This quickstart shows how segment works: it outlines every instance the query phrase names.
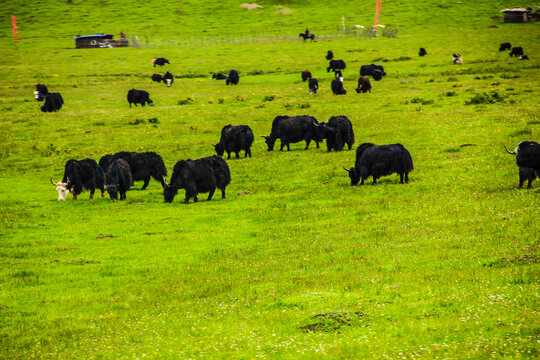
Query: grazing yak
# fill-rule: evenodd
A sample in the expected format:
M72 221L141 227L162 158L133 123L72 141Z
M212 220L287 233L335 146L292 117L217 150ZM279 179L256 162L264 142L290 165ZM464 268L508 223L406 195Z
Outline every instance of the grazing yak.
M505 51L507 50L511 50L511 43L507 42L503 43L501 43L499 48L499 52Z
M151 77L152 81L157 82L162 82L163 80L163 76L159 74L155 74L154 72Z
M343 87L343 81L339 78L335 78L331 83L331 88L334 95L342 95L346 94L346 90Z
M131 108L132 103L133 104L137 105L138 103L145 107L146 103L151 104L154 102L149 98L149 93L144 90L140 90L132 89L128 91L127 98L128 101Z
M343 116L334 116L329 119L327 123L323 122L319 125L315 124L315 126L319 126L327 143L327 151L342 151L346 143L350 151L355 141L354 133L351 121L347 117L342 115Z
M90 199L92 199L96 188L101 191L102 197L104 197L105 185L105 177L102 168L97 164L95 160L87 158L89 159L77 160L71 159L66 162L63 178L61 182L55 183L51 181L57 188L59 195L58 202L66 199L69 192L73 193L73 200L77 200L77 196L85 189L90 190Z
M529 60L528 55L521 55L520 57L519 55L519 60Z
M60 93L49 93L47 86L42 84L36 84L36 91L34 91L35 98L37 101L41 101L45 100L45 103L40 108L42 112L55 112L61 109L64 103L63 99Z
M408 183L408 173L414 169L412 158L408 150L401 144L381 145L377 145L370 143L364 143L357 148L356 155L355 167L350 169L344 168L349 174L352 186L357 185L361 179L360 185L363 185L365 180L372 175L374 186L379 177L389 175L397 172L400 176L400 184Z
M141 189L144 190L148 185L151 177L160 183L164 187L165 183L163 178L167 176L167 170L161 156L153 152L144 152L140 153L136 152L126 152L122 151L112 155L109 154L102 157L99 161L99 165L105 169L109 169L110 165L118 159L123 159L129 164L131 171L132 181L145 181ZM109 183L109 179L107 179L107 183Z
M235 70L231 70L229 73L228 77L226 79L226 85L232 84L233 85L237 85L239 81L239 75L237 71Z
M461 64L463 63L462 56L459 54L453 54L453 64Z
M361 76L360 78L359 76L357 88L355 89L357 93L361 93L371 92L372 87L370 81L368 77L365 77Z
M344 70L346 67L346 63L342 60L330 60L329 65L327 68L327 72L331 72L329 71L331 70L335 72L337 70Z
M327 53L326 57L325 57L328 61L332 60L334 56L333 52L329 50Z
M221 73L213 73L212 77L210 78L218 80L223 80L227 79L227 76Z
M380 81L383 77L386 74L379 70L374 70L372 76L375 81Z
M317 93L318 87L319 87L318 82L319 81L315 78L310 78L308 81L309 92L310 94L314 94Z
M505 148L508 153L516 156L516 164L518 165L520 178L519 185L521 189L525 180L529 180L527 188L530 188L535 177L531 173L531 169L536 175L540 177L540 143L529 141L524 141L518 144L514 152L510 152L505 146Z
M171 87L174 81L174 77L171 73L167 71L163 76L163 82L168 86L166 87Z
M524 55L524 53L522 47L513 47L511 50L510 54L509 52L510 57L514 57L512 56L518 57Z
M119 158L110 165L106 175L107 181L106 189L109 194L110 198L115 201L118 200L118 193L120 193L120 200L126 200L126 193L133 184L133 181L131 173L131 169L128 163L124 160Z
M241 125L233 126L229 124L222 128L220 141L216 144L212 144L215 148L216 153L222 157L225 151L228 154L227 159L231 159L231 152L235 153L237 158L239 158L239 152L244 149L245 153L245 157L251 157L251 146L254 140L254 135L252 129L246 125Z
M296 143L302 141L306 141L305 149L308 149L311 140L315 140L317 148L319 148L319 142L323 141L322 132L314 125L319 123L314 117L307 115L301 115L299 116L278 116L273 120L271 132L269 136L260 136L266 139L265 140L269 151L273 151L276 140L280 138L281 142L280 150L281 152L286 145L288 151L290 151L290 143Z
M179 189L183 188L186 190L184 203L188 204L190 198L194 198L194 202L198 201L197 194L209 192L207 202L211 200L216 188L220 189L222 193L222 199L225 199L225 192L226 186L231 182L230 170L225 160L218 156L214 156L193 160L180 160L174 166L170 181L170 184L166 184L164 188L164 202L168 203L172 202Z
M302 71L301 74L302 81L304 82L312 77L311 72L309 71Z
M423 56L427 55L427 52L425 48L420 48L419 52L419 56L423 57Z
M152 61L153 67L157 66L155 65L164 66L166 64L170 64L169 60L168 60L164 58L160 57L161 58L154 58Z
M376 76L379 75L386 76L384 69L385 68L381 65L369 64L371 65L362 65L360 69L360 76L373 76L376 81L380 80L379 76ZM381 72L380 73L376 73L378 75L373 75L377 70Z

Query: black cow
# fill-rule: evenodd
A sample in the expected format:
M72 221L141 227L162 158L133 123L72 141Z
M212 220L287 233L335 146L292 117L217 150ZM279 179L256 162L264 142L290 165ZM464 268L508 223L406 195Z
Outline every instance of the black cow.
M336 78L331 82L331 88L334 95L342 95L346 94L346 90L343 87L343 83L340 79Z
M198 202L197 195L201 193L209 192L208 201L210 201L215 191L216 187L222 191L222 199L225 199L225 188L231 182L230 170L225 160L218 156L214 156L193 160L180 160L174 166L170 182L164 188L164 202L168 203L172 202L179 189L183 188L186 190L184 203L188 204L190 198L194 198L194 202Z
M320 124L320 128L327 142L327 151L342 151L346 143L350 151L355 141L354 133L351 121L347 117L342 115L343 116L337 116L331 117L327 123L323 122Z
M308 38L309 39L313 41L315 40L315 35L313 34L300 33L299 36L300 37L302 37L305 42Z
M232 151L236 154L236 158L239 158L239 152L244 149L245 153L245 157L251 157L251 152L250 148L254 139L254 135L252 129L246 125L241 125L233 126L229 124L222 128L220 141L216 144L211 144L215 147L216 153L221 157L226 151L228 155L227 159L231 159L230 155Z
M237 71L235 70L231 70L229 73L228 77L226 79L226 85L232 84L233 85L237 85L239 81L239 75Z
M372 87L370 81L368 77L359 77L358 82L357 88L355 89L357 93L363 92L361 93L371 92Z
M520 179L519 188L522 187L525 180L529 180L527 188L530 188L534 179L530 173L531 168L536 174L536 176L540 177L540 144L536 142L528 141L524 141L519 143L514 152L511 152L505 147L506 150L509 154L516 155L516 162L519 168Z
M163 76L163 82L169 87L173 84L174 80L174 76L169 72L167 71Z
M133 104L137 105L138 103L145 107L146 103L150 104L154 102L149 98L149 94L147 91L141 90L132 89L128 91L127 98L128 101L131 108L132 103Z
M314 117L307 115L302 115L300 116L278 116L273 120L271 134L268 136L263 136L268 147L268 151L273 151L276 139L277 141L278 137L281 141L280 152L286 146L288 151L290 151L290 143L296 143L302 141L306 141L306 145L305 149L308 149L311 140L315 140L317 148L319 148L319 142L323 141L322 132L314 125L319 123Z
M61 109L64 103L63 99L60 93L47 93L45 96L45 101L43 105L41 107L41 111L44 112L55 112Z
M424 56L428 53L427 52L425 48L420 48L419 52L419 56L423 57Z
M373 176L373 184L376 184L376 180L380 177L389 175L397 172L400 176L400 184L408 183L408 173L414 169L412 158L408 150L401 144L381 145L377 145L370 143L365 143L357 147L355 167L350 169L343 168L349 173L351 181L351 185L357 185L361 178L361 185L363 185L365 180L370 176Z
M158 82L162 82L163 80L163 76L159 74L152 74L151 78L153 80L151 81Z
M335 72L337 70L344 70L346 67L346 63L342 60L330 60L329 65L327 68L327 72L331 72L329 71L331 70Z
M47 96L48 92L48 89L46 85L41 84L37 84L36 87L36 91L34 91L35 99L38 101L43 101L46 94Z
M160 57L161 58L154 58L152 61L153 66L155 67L156 65L163 66L166 64L170 64L169 60L168 60L164 58Z
M374 80L376 81L380 81L383 77L386 74L379 70L377 69L373 71L372 75Z
M501 43L499 48L499 52L501 52L507 50L511 50L511 43L507 42L503 43Z
M77 196L85 189L90 190L90 195L89 199L93 199L95 189L101 190L102 197L104 197L105 185L105 177L102 168L97 164L95 160L87 158L88 159L78 160L71 159L66 162L64 174L62 182L66 184L66 189L73 194L73 199L77 201Z
M373 72L376 70L380 70L381 71L383 76L387 75L386 74L384 70L384 67L380 65L371 64L369 65L362 65L360 69L360 75L363 76L373 76Z
M309 92L310 94L314 94L317 93L318 87L319 87L318 82L319 81L315 78L310 78L308 81Z
M309 71L302 71L301 76L303 82L304 82L312 77L311 72Z
M227 79L227 76L221 73L213 73L212 78L213 79L219 80L223 80Z
M327 53L326 57L325 57L328 61L332 60L334 56L333 52L329 50Z
M118 158L111 164L107 172L107 182L106 189L109 194L110 198L115 201L118 199L118 193L120 193L120 200L126 200L126 191L133 185L133 181L131 173L131 169L129 165L124 159Z
M105 169L108 169L111 164L118 159L123 159L129 164L133 181L145 181L141 189L143 190L147 187L151 177L161 183L162 187L166 186L163 178L167 176L167 170L161 156L153 152L144 152L140 153L134 152L119 152L112 155L106 155L101 158L99 162L100 166Z
M509 53L510 57L516 56L514 57L520 57L518 56L524 55L522 47L513 47L511 50L510 55Z

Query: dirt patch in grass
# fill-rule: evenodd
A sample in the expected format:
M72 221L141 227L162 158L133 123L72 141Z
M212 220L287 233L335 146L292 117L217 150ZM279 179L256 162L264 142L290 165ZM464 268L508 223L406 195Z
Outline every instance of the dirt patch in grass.
M356 318L360 318L365 316L365 314L361 312L347 313L349 312L331 312L314 315L311 319L312 323L300 327L298 328L307 332L331 332L338 331L344 326L351 326L352 321Z
M531 255L527 254L525 255L519 255L514 257L508 258L502 258L491 261L485 262L482 266L491 267L502 267L507 266L511 264L521 265L534 264L540 263L540 257L537 255Z
M98 234L96 238L97 239L112 238L116 238L116 236L112 234Z

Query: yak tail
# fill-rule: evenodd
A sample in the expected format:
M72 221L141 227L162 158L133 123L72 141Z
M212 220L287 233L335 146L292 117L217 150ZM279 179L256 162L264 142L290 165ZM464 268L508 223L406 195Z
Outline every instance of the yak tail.
M408 150L404 148L403 162L403 166L405 171L408 172L412 171L414 168L413 161L409 151Z

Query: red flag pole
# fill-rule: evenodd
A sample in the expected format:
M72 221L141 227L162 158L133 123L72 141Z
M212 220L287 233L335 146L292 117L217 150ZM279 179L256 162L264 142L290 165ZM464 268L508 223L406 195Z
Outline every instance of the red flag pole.
M375 23L375 31L377 31L378 27L378 22L379 14L381 7L381 0L377 0L376 12Z
M17 42L18 42L17 34L17 30L16 23L15 15L13 15L11 17L12 19L12 23L14 35L14 41Z

